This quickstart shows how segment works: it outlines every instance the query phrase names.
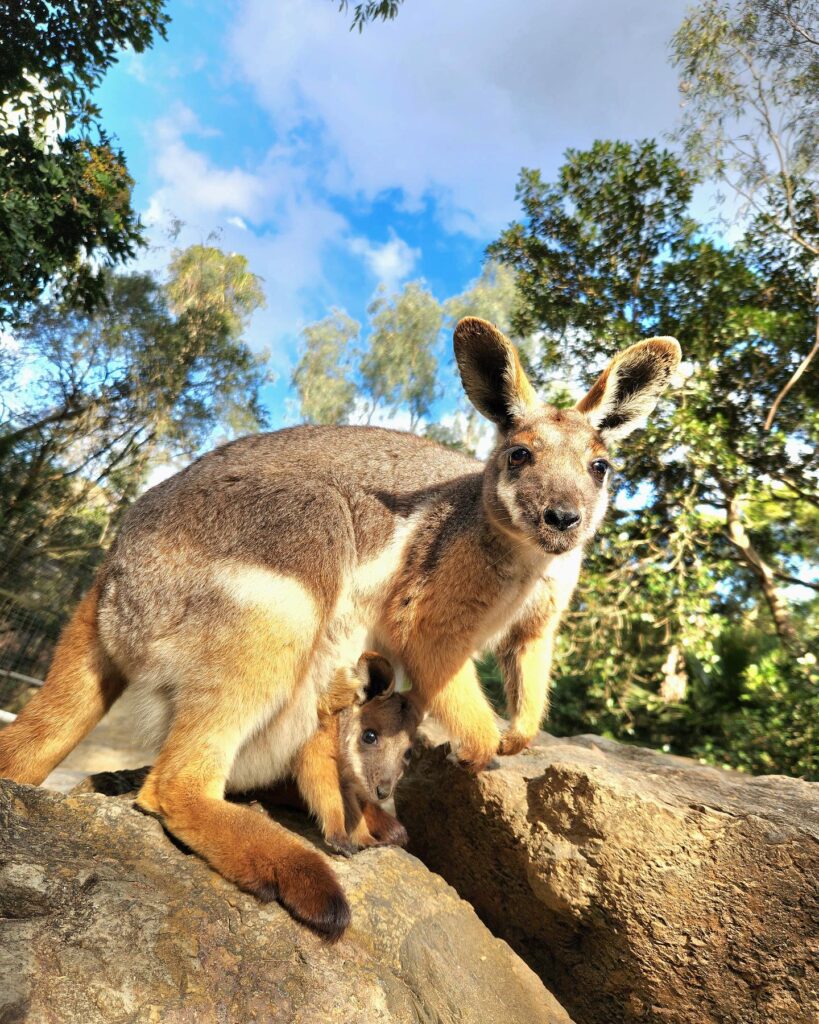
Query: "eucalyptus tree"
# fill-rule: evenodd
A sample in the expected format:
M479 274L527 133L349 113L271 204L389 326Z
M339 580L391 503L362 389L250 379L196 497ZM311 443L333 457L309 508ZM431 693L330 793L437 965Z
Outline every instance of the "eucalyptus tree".
M789 372L767 410L765 425L769 429L783 401L795 386L815 386L816 374L808 375L819 350L819 107L819 7L814 0L707 0L690 11L673 38L673 56L681 75L681 89L685 103L680 135L692 161L727 185L737 199L742 213L753 219L755 235L764 237L767 247L777 247L784 257L800 261L812 278L814 315L810 328L790 352L782 352L783 364Z

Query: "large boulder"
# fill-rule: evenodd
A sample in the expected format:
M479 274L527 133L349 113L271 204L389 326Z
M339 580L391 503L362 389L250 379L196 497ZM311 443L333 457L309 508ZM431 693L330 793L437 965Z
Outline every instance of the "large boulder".
M89 792L64 795L0 780L0 1024L148 1024L243 1024L250 1021L284 1024L456 1024L572 1024L532 971L502 941L495 939L455 892L407 852L378 848L335 863L353 908L353 927L332 947L297 924L276 904L262 905L215 874L200 859L174 846L158 822L136 811L129 801Z
M590 736L564 740L541 734L531 749L474 778L449 760L443 748L427 750L398 790L398 814L410 833L412 850L470 901L494 933L505 938L532 966L580 1024L816 1024L819 1018L819 785L782 777L754 778Z

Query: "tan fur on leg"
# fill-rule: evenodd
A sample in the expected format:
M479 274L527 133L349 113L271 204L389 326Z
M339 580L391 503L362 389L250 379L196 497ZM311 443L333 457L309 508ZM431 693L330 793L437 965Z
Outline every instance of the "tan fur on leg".
M477 772L485 768L498 749L500 737L494 714L481 689L474 664L469 660L434 696L427 709L452 735L461 739L457 753L460 760L472 770Z
M515 653L505 666L507 679L507 690L510 700L511 724L499 743L498 753L502 755L513 755L523 750L538 731L547 709L550 675L555 632L551 630L543 636L533 639Z

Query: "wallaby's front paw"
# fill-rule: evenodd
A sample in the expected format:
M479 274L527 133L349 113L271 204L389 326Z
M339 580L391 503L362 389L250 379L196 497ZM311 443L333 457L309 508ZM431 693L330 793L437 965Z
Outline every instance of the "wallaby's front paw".
M359 845L344 833L326 836L325 841L330 848L336 853L349 857L358 851Z
M474 748L460 747L457 752L458 763L469 771L474 774L478 774L487 768L495 755L497 748L497 744L490 749L478 749Z
M519 753L530 745L531 738L524 736L510 728L501 738L498 748L497 753L502 756L507 756L514 755Z

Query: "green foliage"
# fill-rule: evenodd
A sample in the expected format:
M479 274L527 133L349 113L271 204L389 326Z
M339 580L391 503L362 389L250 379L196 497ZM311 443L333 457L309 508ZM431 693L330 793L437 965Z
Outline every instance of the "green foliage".
M434 353L443 319L441 307L428 290L419 282L409 282L399 294L388 299L382 292L369 306L371 329L368 347L361 358L360 371L365 393L370 397L373 411L379 404L394 412L404 407L409 410L411 430L427 415L436 396L437 360Z
M306 422L320 424L347 423L353 409L356 396L356 387L351 377L353 367L351 355L353 345L360 335L360 324L342 311L334 309L329 316L319 322L306 326L302 333L303 351L292 378L292 384L299 394L301 418Z
M377 20L387 21L396 18L401 4L404 0L365 0L365 2L355 4L352 23L350 27L351 31L357 28L360 33L367 23ZM346 13L350 5L348 0L339 0L339 12Z
M436 349L443 320L443 309L421 282L410 282L399 292L389 297L381 290L369 307L369 329L363 343L359 345L360 325L342 311L334 310L330 316L306 327L302 333L303 349L291 381L300 398L301 414L309 423L348 423L358 397L369 422L378 411L389 414L404 410L410 415L410 429L414 430L428 413L438 393Z
M668 150L661 150L651 139L632 146L623 142L595 142L588 152L569 150L556 182L545 183L537 170L522 170L516 192L527 220L512 224L488 250L491 256L514 270L521 300L515 312L514 327L523 334L545 329L546 352L558 360L568 345L579 360L585 358L587 334L605 332L612 350L642 337L645 320L654 319L665 288L660 255L677 249L691 237L694 227L687 210L695 180Z
M819 167L819 133L815 130L819 116L819 10L813 0L707 0L690 10L672 40L673 57L681 75L681 90L685 105L681 135L694 162L725 179L753 203L757 193L779 192L788 190L788 177L815 177Z
M90 254L106 266L132 256L141 239L138 220L131 204L132 183L123 158L101 127L99 111L91 100L91 93L125 45L141 52L166 31L162 0L97 0L81 4L35 0L25 4L0 2L0 36L3 40L3 59L0 74L0 208L0 319L13 319L26 303L36 298L46 284L59 285L89 310L103 299L104 275L87 260Z

